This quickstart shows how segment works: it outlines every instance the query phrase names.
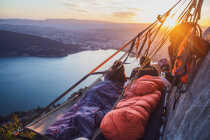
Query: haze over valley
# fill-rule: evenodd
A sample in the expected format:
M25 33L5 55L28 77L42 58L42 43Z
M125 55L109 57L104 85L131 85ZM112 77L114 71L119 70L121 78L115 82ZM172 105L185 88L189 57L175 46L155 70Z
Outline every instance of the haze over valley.
M11 19L2 19L0 22L0 30L8 31L12 32L21 33L26 35L30 35L39 37L52 40L57 41L57 43L61 43L60 46L66 46L69 54L79 51L89 50L108 49L114 49L119 48L122 44L130 39L140 31L147 25L145 24L134 24L116 23L104 22L94 21L78 20L70 19L66 20L60 19L38 20ZM33 44L30 46L28 43L28 47L32 47L37 44ZM66 56L66 54L60 55L58 51L58 56ZM7 35L2 37L6 39ZM17 48L22 46L14 46ZM12 39L12 35L11 37L10 39Z

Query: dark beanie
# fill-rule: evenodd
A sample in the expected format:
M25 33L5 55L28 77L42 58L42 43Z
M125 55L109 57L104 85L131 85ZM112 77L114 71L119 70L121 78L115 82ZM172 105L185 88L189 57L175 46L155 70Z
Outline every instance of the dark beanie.
M139 69L138 72L137 72L135 77L137 78L141 77L145 75L158 76L159 74L157 70L155 70L157 69L152 66L149 67L143 68L144 69Z

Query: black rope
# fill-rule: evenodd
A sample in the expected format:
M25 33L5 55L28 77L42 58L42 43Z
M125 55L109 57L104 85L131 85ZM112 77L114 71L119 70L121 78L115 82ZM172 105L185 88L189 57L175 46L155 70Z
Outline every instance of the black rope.
M104 74L108 71L107 70L105 71L92 73L91 75L95 75Z
M148 35L148 32L147 32L143 41L140 47L140 49L137 53L137 58L141 56L140 55L146 43Z
M144 56L146 56L147 58L149 50L151 46L151 35L149 30L147 40L147 49L145 51Z
M128 58L134 47L136 42L136 38L132 43L127 56L123 62L123 64L125 64Z

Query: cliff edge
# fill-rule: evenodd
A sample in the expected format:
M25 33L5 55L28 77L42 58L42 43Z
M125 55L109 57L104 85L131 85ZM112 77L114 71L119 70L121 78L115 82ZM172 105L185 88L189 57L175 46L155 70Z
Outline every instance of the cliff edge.
M167 122L165 131L163 137L164 140L210 140L210 51L202 63L191 85L188 90L184 93L182 93L176 105L176 107L173 111L174 98L176 93L172 91L170 98L170 104L168 107L168 122ZM210 32L208 35L206 30L204 37L205 36L210 36Z

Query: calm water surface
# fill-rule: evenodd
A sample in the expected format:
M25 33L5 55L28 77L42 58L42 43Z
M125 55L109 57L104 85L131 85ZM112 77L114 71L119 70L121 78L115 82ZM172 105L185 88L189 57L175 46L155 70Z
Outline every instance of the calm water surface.
M67 89L78 80L85 75L96 66L104 60L115 51L113 50L100 50L98 51L87 51L71 55L61 58L50 58L28 57L0 58L0 115L5 115L11 112L18 111L22 111L30 109L39 106L44 106L50 103L54 99ZM126 65L126 73L129 74L137 62L133 58L129 58L128 62L132 62L132 66L131 64ZM74 91L82 87L87 86L92 82L99 76L93 76L85 81L78 87ZM114 62L112 61L105 65L102 70L106 69ZM120 57L118 55L115 59Z

